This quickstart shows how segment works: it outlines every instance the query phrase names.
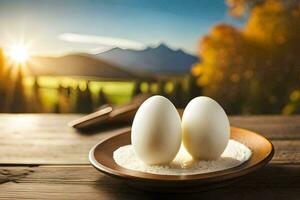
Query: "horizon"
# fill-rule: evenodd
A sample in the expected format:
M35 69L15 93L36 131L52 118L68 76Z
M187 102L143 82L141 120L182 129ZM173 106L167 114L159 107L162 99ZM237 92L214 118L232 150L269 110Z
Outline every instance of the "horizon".
M173 51L182 51L184 54L196 57L198 57L194 52L194 54L183 49L179 48L173 48L171 47L167 44L163 42L161 42L161 43L153 45L145 46L144 48L140 49L125 48L117 47L113 47L109 49L105 50L101 52L97 52L93 53L94 52L73 51L69 51L64 53L58 54L32 54L31 57L47 57L51 58L62 57L72 55L85 55L90 56L97 55L108 52L115 49L127 50L134 51L143 51L149 48L154 49L155 49L162 45L166 46L169 49ZM11 55L7 55L8 57Z
M0 46L6 50L14 43L22 42L30 46L30 55L57 56L73 53L88 53L92 54L99 53L118 47L124 49L140 49L157 46L162 43L174 50L180 49L191 55L196 55L199 38L209 32L211 26L219 22L223 22L239 26L244 21L233 19L227 15L227 8L224 1L216 0L207 2L191 0L183 3L171 0L150 2L145 1L129 0L122 1L116 0L92 1L94 0L86 1L78 0L74 1L66 0L58 2L25 0L15 1L1 0L0 15L0 23L4 26L0 32Z

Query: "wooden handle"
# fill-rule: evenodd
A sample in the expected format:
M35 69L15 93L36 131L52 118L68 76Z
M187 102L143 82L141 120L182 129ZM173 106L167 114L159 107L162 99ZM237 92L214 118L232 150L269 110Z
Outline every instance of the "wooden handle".
M95 112L70 122L67 124L70 126L77 129L85 129L92 128L103 125L107 124L116 123L127 123L132 122L136 112L141 104L149 97L152 95L146 94L136 96L131 102L118 107L107 106Z

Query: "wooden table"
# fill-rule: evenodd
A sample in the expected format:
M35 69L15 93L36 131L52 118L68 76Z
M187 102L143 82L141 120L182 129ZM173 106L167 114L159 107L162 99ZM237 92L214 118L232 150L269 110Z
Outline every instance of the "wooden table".
M271 140L275 147L275 156L268 166L243 178L238 182L227 187L205 192L188 194L162 194L145 192L134 189L119 181L98 172L88 163L88 150L100 140L112 134L128 129L130 127L110 127L98 133L81 134L66 125L68 121L75 119L81 115L30 114L13 115L9 114L0 114L0 199L139 199L143 198L150 199L164 198L169 199L222 199L230 197L234 199L300 199L300 116L285 117L279 116L260 116L242 117L236 116L230 117L232 125L250 129L258 132Z

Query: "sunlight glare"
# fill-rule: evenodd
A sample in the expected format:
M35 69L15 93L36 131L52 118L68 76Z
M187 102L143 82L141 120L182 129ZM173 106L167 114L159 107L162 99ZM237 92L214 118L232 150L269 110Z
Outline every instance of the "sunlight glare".
M28 51L27 47L24 45L19 44L17 45L12 46L10 53L10 56L13 61L17 63L25 63L28 59L29 58Z

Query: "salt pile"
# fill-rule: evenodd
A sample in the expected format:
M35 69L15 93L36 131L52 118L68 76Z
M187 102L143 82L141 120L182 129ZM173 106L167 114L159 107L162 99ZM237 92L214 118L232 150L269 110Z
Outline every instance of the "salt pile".
M192 158L182 145L177 155L173 161L169 164L164 166L160 165L147 165L140 160L136 155L132 146L130 145L124 146L119 148L114 152L113 157L117 164L127 169L150 173L154 174L169 175L186 175L199 174L213 172L227 169L235 167L242 164L250 158L252 153L250 149L246 146L234 140L229 140L228 144L226 148L221 157L216 160L207 161L201 160L202 161L193 160Z

